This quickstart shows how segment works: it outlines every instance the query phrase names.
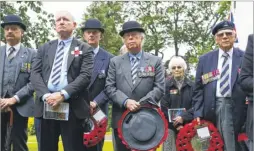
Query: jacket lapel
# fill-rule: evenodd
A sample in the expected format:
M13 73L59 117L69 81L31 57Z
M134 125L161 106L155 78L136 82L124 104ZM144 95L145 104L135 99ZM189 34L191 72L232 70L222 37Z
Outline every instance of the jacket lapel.
M75 47L79 47L79 44L75 38L73 38L69 51L68 56L67 67L67 71L68 71L73 60L75 56L76 55L71 54L71 52L75 50Z
M127 52L126 54L125 54L122 56L123 62L122 66L121 66L123 74L124 74L126 79L128 83L131 88L133 87L131 72L131 65L130 60Z
M219 50L214 50L216 51L212 54L214 55L212 56L210 61L208 62L212 62L210 71L208 72L211 72L218 69L218 60ZM212 85L213 89L211 90L215 90L215 93L212 94L216 94L216 92L217 80L214 80L212 83Z
M48 50L47 56L49 60L50 72L53 66L55 55L58 43L58 40L53 40L55 41L52 41L49 49Z
M2 94L2 88L3 74L4 66L5 62L6 50L6 46L2 46L1 48L0 46L0 57L1 61L0 66L0 98Z
M20 49L16 56L17 60L17 65L15 79L15 84L16 82L18 77L22 66L25 65L23 64L28 62L26 62L28 55L28 51L21 45Z
M149 64L149 59L146 53L143 51L142 54L143 52L143 56L141 58L140 62L139 67L144 67L144 68L148 66ZM133 88L133 90L137 87L143 78L141 78L137 76L135 84Z
M99 73L99 70L103 67L105 59L105 54L101 48L100 48L98 53L97 54L94 59L94 66L92 75L91 80L89 87L93 84L95 80Z
M235 81L236 81L239 67L241 58L239 55L238 51L234 48L233 49L232 65L231 78L231 89L234 85Z

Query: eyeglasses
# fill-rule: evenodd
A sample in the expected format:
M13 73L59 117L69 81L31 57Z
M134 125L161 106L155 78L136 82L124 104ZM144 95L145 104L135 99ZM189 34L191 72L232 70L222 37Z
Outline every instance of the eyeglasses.
M179 66L173 66L172 68L174 71L177 67L177 69L181 69L183 67Z
M224 34L228 37L233 35L233 32L225 32L217 34L217 37L223 37L224 35Z

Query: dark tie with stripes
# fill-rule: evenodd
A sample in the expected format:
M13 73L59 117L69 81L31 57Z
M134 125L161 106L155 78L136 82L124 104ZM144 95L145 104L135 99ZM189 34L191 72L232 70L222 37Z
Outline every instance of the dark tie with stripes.
M137 57L132 57L131 62L132 60L132 66L131 70L132 78L133 85L135 85L136 80L137 76L137 72L138 66L139 61Z
M14 59L14 53L15 55L14 51L15 53L15 48L14 47L10 47L9 50L8 58L10 61L13 57Z
M229 73L230 72L229 69L229 55L228 53L224 53L223 55L224 59L222 66L220 81L220 91L222 96L225 97L229 96L230 94L230 88Z
M52 77L51 75L52 83L53 85L57 85L60 81L61 71L63 61L64 53L64 47L65 45L63 41L62 40L59 44L60 47L59 48L56 53L56 58L55 56L54 64L52 72Z

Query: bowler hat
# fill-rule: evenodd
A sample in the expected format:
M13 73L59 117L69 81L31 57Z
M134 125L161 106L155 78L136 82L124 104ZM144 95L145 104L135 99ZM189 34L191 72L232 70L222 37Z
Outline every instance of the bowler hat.
M85 23L83 27L81 27L81 29L83 32L88 29L97 29L101 31L103 34L104 32L104 30L101 23L98 19L88 19Z
M127 147L132 149L137 150L145 151L155 149L161 144L165 141L168 133L168 125L164 115L160 109L158 108L153 108L148 106L144 106L139 109L139 110L135 112L125 111L119 121L118 125L118 129L119 137Z
M26 26L22 23L22 21L20 17L16 15L8 15L4 17L3 23L1 23L1 27L4 28L6 24L7 25L18 25L25 31L26 30Z
M137 31L145 33L145 31L138 22L134 21L127 21L129 22L125 22L122 27L122 31L119 33L121 37L122 36L125 34L125 33L133 31Z
M215 25L215 26L212 31L212 34L215 35L218 31L226 29L229 29L234 30L235 28L235 24L234 23L230 21L225 20L223 21L222 21Z

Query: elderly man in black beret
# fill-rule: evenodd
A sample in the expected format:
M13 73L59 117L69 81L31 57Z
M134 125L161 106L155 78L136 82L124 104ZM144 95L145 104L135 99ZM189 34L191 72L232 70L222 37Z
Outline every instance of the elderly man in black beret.
M90 106L91 112L93 112L99 107L107 116L108 112L108 100L109 100L107 96L104 92L104 90L107 74L110 59L114 56L99 46L99 43L102 38L102 34L104 33L104 30L100 21L96 19L88 19L85 23L83 27L81 28L83 32L83 38L87 43L93 47L94 62L94 66L91 78L91 81L88 87L88 99L90 102ZM88 148L89 151L102 151L104 141L102 141L95 146Z
M165 81L164 74L164 70L163 66L161 62L161 58L151 55L143 50L143 46L145 35L145 31L138 22L134 21L129 21L124 23L120 34L129 52L123 55L115 57L111 59L108 72L108 76L106 82L106 86L105 91L109 98L113 101L112 114L112 121L114 148L115 151L129 151L120 138L117 130L118 126L118 122L121 118L124 111L128 110L132 112L138 111L141 106L140 102L150 101L158 102L164 94L164 87ZM135 141L138 146L143 147L151 144L147 144L147 136L155 132L150 129L142 129L145 124L140 123L140 126L136 123L129 127L134 127L129 131L132 137L130 136L127 143L131 143ZM147 122L149 117L147 117L142 121ZM154 120L154 125L158 124ZM128 130L123 129L124 132L128 131ZM150 125L153 130L154 126Z
M213 51L211 51L201 56L199 59L198 65L196 73L196 78L194 92L193 96L194 110L194 117L199 122L200 118L214 122L216 125L224 141L224 151L239 151L237 141L237 137L242 125L244 121L245 100L246 96L237 81L239 74L239 68L244 52L238 48L234 48L233 45L235 41L236 36L235 27L234 23L227 21L222 21L213 28L212 33L219 48Z
M33 88L30 81L31 65L36 55L36 51L33 49L24 47L21 43L22 38L26 29L26 25L22 21L20 17L16 15L8 15L4 17L3 24L2 22L1 26L4 30L4 34L6 41L6 45L0 47L0 79L1 83L0 88L0 93L1 97L0 101L1 115L1 151L10 150L12 144L12 146L14 151L28 151L27 142L28 137L27 134L27 127L28 117L34 116L34 109ZM8 129L7 133L7 125L12 124L12 129ZM9 121L13 119L13 123Z

